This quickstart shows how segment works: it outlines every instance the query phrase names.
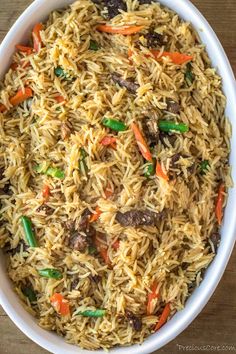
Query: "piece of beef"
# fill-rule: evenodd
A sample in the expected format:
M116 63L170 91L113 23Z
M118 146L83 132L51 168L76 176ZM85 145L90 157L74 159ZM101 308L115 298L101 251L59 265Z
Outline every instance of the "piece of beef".
M116 73L112 73L111 77L113 81L119 85L119 86L124 87L130 92L132 93L136 93L136 92L139 87L139 85L135 83L133 79L122 79L121 75L120 75Z
M144 133L150 144L154 144L156 145L158 143L159 135L158 123L156 118L152 117L145 117L145 119L143 121L143 129Z
M133 209L122 214L119 210L118 211L115 218L122 226L130 226L134 227L143 226L156 226L161 218L164 216L163 212L159 213L157 213L147 210L142 210Z
M72 221L67 221L66 225L67 229L69 232L69 246L73 249L77 250L78 251L84 251L92 242L92 240L96 233L96 231L89 221L89 217L92 213L86 208L82 214L81 217L78 230L75 229L75 223Z
M69 244L70 248L71 248L78 251L83 251L87 248L88 244L87 235L84 234L77 231L74 232L76 233L71 234L70 237Z
M178 103L171 99L168 99L166 100L167 106L166 110L169 112L173 113L174 114L178 114L180 110L180 105Z
M169 144L168 146L165 140L168 140L171 146L173 147L175 144L176 139L177 139L176 135L172 134L171 135L167 133L163 132L160 132L159 135L160 140L163 145L168 148L169 148Z
M125 2L121 0L104 0L104 4L108 11L108 18L111 19L116 16L120 14L120 12L119 10L127 11L127 6Z
M145 38L147 42L147 47L150 48L158 48L162 46L167 43L167 41L166 36L163 35L155 32L155 31L151 29L148 33L144 35Z
M54 211L55 210L46 204L43 204L37 208L36 211L36 212L41 213L43 213L47 215L48 217L48 215L52 215Z
M132 326L135 331L141 331L142 329L142 322L140 318L132 313L131 311L126 311L126 316L128 321Z
M221 238L220 234L217 232L213 232L209 238L213 244L214 246L215 251L217 250L219 242L220 242L220 238Z

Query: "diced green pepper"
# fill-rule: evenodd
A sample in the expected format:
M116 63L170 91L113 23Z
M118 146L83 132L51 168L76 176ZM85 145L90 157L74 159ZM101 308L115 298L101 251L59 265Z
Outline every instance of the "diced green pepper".
M162 120L160 120L158 126L159 124L159 129L164 132L178 131L179 132L184 133L189 131L189 126L184 123L176 123L172 121Z
M205 175L210 166L209 161L207 160L203 160L200 164L200 171L201 175Z
M58 280L63 278L62 274L59 270L51 268L48 268L44 269L38 270L38 273L43 277L56 279Z
M94 40L90 40L90 44L89 49L95 51L99 50L100 48L99 44Z
M58 67L54 69L54 72L57 77L59 77L66 78L66 74L62 68L58 66Z
M21 219L21 221L24 231L27 242L28 243L30 247L38 247L38 246L35 235L33 229L31 221L27 216L22 216Z
M149 177L154 175L155 173L155 169L156 161L154 158L153 162L149 163L145 166L144 175L145 177L149 178Z
M127 126L122 122L118 120L108 118L104 118L102 121L102 124L107 127L115 131L125 131L127 128Z
M51 176L56 178L63 179L65 178L65 172L58 168L55 168L51 167L45 168L44 164L41 164L36 166L35 165L34 169L36 172Z
M78 312L75 314L80 315L86 317L94 317L99 318L97 317L102 317L106 314L106 310L102 309L98 309L96 310L87 310Z

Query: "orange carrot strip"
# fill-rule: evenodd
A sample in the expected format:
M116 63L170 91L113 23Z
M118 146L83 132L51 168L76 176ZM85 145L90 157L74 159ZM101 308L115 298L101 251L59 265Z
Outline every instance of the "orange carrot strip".
M154 282L151 287L151 293L148 294L147 311L147 315L149 315L153 314L154 309L153 306L153 300L157 299L159 297L159 293L157 291L157 286L158 286L157 282Z
M95 210L95 213L91 215L89 222L91 223L97 221L102 213L99 207L97 206Z
M28 55L32 54L33 50L33 48L27 46L23 46L23 45L18 44L14 47L16 47L16 49L23 53L26 53Z
M218 195L217 198L215 211L217 220L219 225L221 225L223 216L223 211L224 195L224 191L225 189L224 184L221 184L218 191Z
M90 222L94 222L98 220L98 219L102 213L99 207L97 206L95 210L95 212L90 218ZM105 194L106 199L107 199L111 196L113 195L113 191L111 186L108 181L108 184L104 192Z
M42 194L46 202L48 201L50 194L50 187L48 185L44 185L42 192Z
M56 293L51 296L50 301L52 305L57 312L63 316L70 314L69 304L67 300L65 300L63 296L59 293Z
M167 175L163 170L160 163L158 161L156 164L156 176L161 178L167 181L169 180L168 176Z
M163 311L157 324L156 325L154 330L156 331L160 329L166 322L170 314L170 303L167 303L165 306L164 310Z
M187 55L182 53L174 52L165 52L165 51L160 55L161 52L157 50L150 50L150 51L156 60L160 59L162 57L169 57L174 64L180 65L185 63L193 59L193 56ZM149 56L148 54L147 57Z
M12 105L15 106L21 103L27 99L33 96L33 92L32 92L31 88L27 87L25 87L24 92L22 89L17 92L15 96L11 97L10 100L9 100Z
M34 26L32 34L33 38L34 48L36 52L39 52L41 48L42 44L42 42L40 32L43 28L43 25L40 23L38 23Z
M99 237L103 236L102 235L101 233L97 232L95 238L94 242L96 247L100 254L106 264L110 266L111 265L111 261L108 254L108 247L104 244L101 241Z
M115 27L108 25L98 25L96 29L101 32L109 33L114 34L130 35L136 33L140 32L144 27L145 26L131 26L119 27Z
M105 136L101 141L100 143L104 146L110 146L114 149L116 149L116 138L111 136Z
M58 104L59 103L65 102L65 100L63 96L59 95L54 97Z
M146 160L152 162L152 156L147 144L137 124L133 123L131 125L131 129L133 130L138 146L141 153Z

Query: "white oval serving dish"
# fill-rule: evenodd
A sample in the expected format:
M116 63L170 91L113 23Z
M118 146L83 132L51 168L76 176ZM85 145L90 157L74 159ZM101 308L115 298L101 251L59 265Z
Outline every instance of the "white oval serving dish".
M184 309L176 314L171 320L156 333L147 338L141 346L137 345L126 347L115 348L111 350L111 354L148 354L160 348L172 340L186 328L200 312L206 304L213 293L222 276L227 264L234 245L236 234L236 219L233 212L236 208L236 189L235 187L230 190L221 233L222 237L218 252L214 260L209 267L201 284L194 292L188 300ZM234 181L236 181L236 89L235 79L231 67L224 51L219 41L211 27L198 10L187 0L159 0L160 3L174 10L185 20L191 22L197 31L206 47L214 67L216 67L223 80L223 89L227 99L226 115L231 121L233 133L231 143L231 151L230 162L232 166L232 176ZM0 303L13 322L30 338L38 344L49 351L56 354L94 354L94 351L83 350L78 347L68 344L60 337L53 333L42 329L37 325L37 321L29 314L25 311L19 299L13 290L12 285L6 273L3 253L1 254L0 261ZM46 19L52 10L66 6L75 1L72 0L35 0L20 17L13 26L3 41L0 47L0 77L3 77L10 64L12 55L15 50L15 44L28 41L30 31L35 23ZM104 351L98 349L97 354L104 354Z

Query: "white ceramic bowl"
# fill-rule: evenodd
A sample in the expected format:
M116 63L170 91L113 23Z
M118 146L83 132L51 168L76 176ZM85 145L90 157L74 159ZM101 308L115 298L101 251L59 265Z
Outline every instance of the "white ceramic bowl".
M117 353L130 354L148 354L156 350L172 340L186 328L200 312L206 304L216 287L222 276L225 269L234 245L236 232L236 218L234 218L234 211L236 207L236 188L229 190L229 196L225 214L223 226L221 232L222 237L218 253L208 269L200 286L188 300L184 309L176 314L171 320L156 333L147 338L141 346L135 345L129 347L117 348L110 350L113 354ZM203 43L205 43L214 67L216 67L223 80L223 87L227 100L226 116L230 119L233 129L233 135L231 143L231 147L232 151L230 159L232 167L232 177L236 182L236 88L234 76L228 60L222 47L211 27L197 9L187 0L160 0L161 3L169 7L178 13L183 19L192 23L199 33ZM0 256L0 303L14 323L31 339L49 351L58 354L94 354L94 352L80 349L80 348L67 344L62 338L51 332L46 331L42 329L37 325L37 321L25 311L13 290L5 269L4 257ZM73 0L36 0L32 4L21 16L16 22L2 43L0 49L0 77L2 77L10 65L12 55L15 49L15 44L20 43L27 43L31 29L35 23L46 19L51 11L58 8L63 7L73 2ZM95 353L104 354L100 349Z

